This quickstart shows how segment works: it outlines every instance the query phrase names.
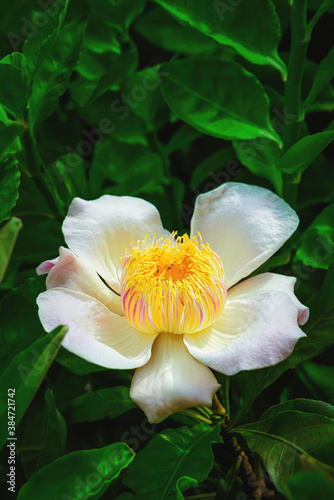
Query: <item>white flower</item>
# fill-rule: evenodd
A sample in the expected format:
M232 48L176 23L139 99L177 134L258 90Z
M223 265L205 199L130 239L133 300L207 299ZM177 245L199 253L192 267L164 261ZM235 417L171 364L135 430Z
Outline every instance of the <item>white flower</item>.
M274 365L289 356L299 338L305 336L298 324L304 324L308 318L308 309L299 302L293 291L295 278L266 272L236 284L255 270L279 249L298 227L298 216L284 201L266 189L239 183L227 183L197 198L189 236L179 238L163 229L159 214L155 207L142 199L106 195L94 201L74 199L63 224L63 232L69 249L61 248L59 258L44 262L38 269L39 274L47 273L47 291L38 296L40 319L47 332L62 324L70 327L63 343L65 348L90 362L109 368L123 369L136 368L129 395L144 410L150 422L158 422L172 413L191 406L210 405L219 385L210 368L229 375L239 372Z

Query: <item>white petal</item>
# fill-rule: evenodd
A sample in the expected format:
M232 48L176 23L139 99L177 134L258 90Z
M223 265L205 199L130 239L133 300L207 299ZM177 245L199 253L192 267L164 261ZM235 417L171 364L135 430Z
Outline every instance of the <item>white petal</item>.
M119 279L118 274L120 259L125 253L132 241L144 240L145 234L152 238L155 234L159 237L165 234L157 209L151 204L142 199L124 196L120 197L116 196L105 195L96 200L86 201L76 197L73 201L62 227L66 243L74 253L90 262L93 268L119 293Z
M260 187L231 182L226 183L207 193L199 195L196 201L194 213L191 223L191 235L195 236L200 231L204 242L208 242L213 250L221 257L228 282L228 288L250 274L278 250L297 228L299 220L295 212L286 202L270 191Z
M171 414L192 406L204 405L211 406L213 396L220 386L210 370L191 356L184 345L181 335L166 333L161 333L154 343L150 361L144 366L135 371L130 390L130 396L142 409L150 422L159 422Z
M298 324L303 325L307 322L309 315L309 308L305 306L299 301L294 292L294 288L297 278L289 276L272 273L262 273L262 274L252 277L236 285L228 291L229 300L235 299L238 295L260 291L268 290L273 291L279 291L287 293L290 297L298 310Z
M66 288L75 291L81 292L96 299L107 307L114 313L124 316L120 298L116 293L114 293L104 284L95 271L86 260L76 257L73 252L61 246L59 259L49 272L46 282L47 289L59 287Z
M70 327L62 343L65 348L90 362L109 368L135 368L144 364L149 360L151 353L151 347L156 336L139 332L129 325L126 319L113 313L98 301L84 294L62 288L53 288L39 295L37 299L40 319L46 331L50 332L59 325L64 325Z
M59 257L55 257L57 258L49 260L43 262L37 267L36 272L39 276L40 275L48 274L58 261Z
M232 298L228 295L225 307L221 315L212 326L196 334L183 336L185 343L191 354L203 363L212 368L228 375L232 375L242 370L251 370L274 365L283 360L290 355L298 339L306 335L297 325L298 309L288 294L282 292L266 291L240 294Z

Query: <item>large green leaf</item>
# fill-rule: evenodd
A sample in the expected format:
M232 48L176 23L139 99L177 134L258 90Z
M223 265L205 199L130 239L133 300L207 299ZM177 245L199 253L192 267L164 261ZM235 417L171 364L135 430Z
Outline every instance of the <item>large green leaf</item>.
M127 78L124 84L124 90L131 98L133 102L132 107L135 114L145 122L147 131L151 132L158 128L168 120L168 108L162 95L159 85L159 67L150 67L152 68L147 68Z
M66 423L64 419L57 409L52 391L48 389L45 394L45 399L48 407L48 411L45 432L45 440L37 464L37 470L63 455L65 451L65 447L67 432Z
M296 256L308 266L324 269L328 269L333 262L334 258L334 204L331 204L324 209L315 219L302 235L297 243L297 251Z
M155 0L158 3L179 20L197 29L204 34L212 38L218 43L232 47L240 54L251 62L257 64L268 64L278 69L285 78L287 69L278 55L277 48L280 37L280 25L274 6L270 0L247 0L242 6L234 7L225 2L215 0L209 4L204 0Z
M104 419L106 416L113 418L120 416L129 410L136 407L136 404L129 398L129 389L126 387L119 386L115 387L97 390L96 392L88 392L74 399L69 406L69 417L72 422L77 422L96 421Z
M237 415L232 417L233 421L242 419L249 409L256 398L262 391L276 380L282 373L298 364L319 354L334 344L334 338L333 334L334 326L334 263L328 270L324 283L319 292L312 297L308 303L310 310L310 317L304 328L307 335L299 341L291 355L285 360L274 366L248 372L241 372L233 377L231 377L231 393L238 394L237 411Z
M244 436L251 451L258 453L261 457L272 481L279 490L283 491L287 481L293 474L302 468L301 455L305 455L316 460L319 467L326 470L328 465L334 465L334 408L317 401L297 400L275 406L262 415L258 422L233 429ZM324 462L323 467L320 462Z
M138 55L137 48L133 45L126 51L119 55L117 54L112 56L110 64L106 72L98 81L95 89L90 98L90 102L95 100L109 90L113 88L116 84L120 84L126 77L134 73L138 64Z
M145 6L146 0L139 0L135 2L132 0L119 0L115 2L111 0L88 0L88 2L92 7L92 12L104 22L106 22L110 27L113 26L116 30L120 30L125 35L126 35L131 24L135 19L143 10Z
M309 93L307 98L304 103L304 109L307 110L322 91L331 81L334 77L334 46L329 52L326 57L322 60L320 64Z
M164 10L158 7L152 9L139 18L135 25L135 30L154 45L166 50L176 52L180 52L186 54L197 54L207 50L211 50L217 47L215 41L204 35L195 29L186 26L182 26L178 23Z
M12 217L0 230L0 284L4 276L11 256L19 233L22 227L22 221L16 217Z
M167 429L152 439L145 449L138 453L136 459L130 467L124 483L132 489L136 494L146 494L143 498L164 500L176 489L177 481L184 476L188 476L199 482L205 479L213 465L213 456L211 444L220 442L219 426L210 426L206 424L198 424L192 428L182 427L178 429Z
M9 160L0 162L0 197L1 201L0 208L0 222L9 218L11 214L11 210L14 206L18 198L18 189L20 182L20 173L18 169L17 164L14 159L7 159Z
M276 143L267 139L261 138L248 141L233 141L233 145L235 150L236 155L240 162L248 168L253 173L258 176L268 179L274 187L278 194L281 194L283 185L282 174L278 166L280 158L280 149Z
M34 342L31 346L16 356L2 373L0 379L0 384L1 394L7 395L9 388L14 388L16 405L15 418L16 426L18 425L44 378L47 372L58 352L62 340L67 330L66 327L59 327L51 333ZM2 399L0 403L0 448L2 448L8 437L7 424L7 399Z
M0 123L0 156L7 151L8 147L11 145L15 138L23 133L25 129L23 122L17 122L13 121L8 124Z
M43 334L43 328L38 317L37 310L36 299L37 295L45 290L45 282L44 277L37 277L26 280L23 284L7 293L0 302L0 359L3 370L13 357L23 350L28 348L34 342Z
M319 472L301 471L289 478L285 488L285 493L290 500L328 500L334 497L334 482L327 476Z
M54 111L58 104L59 97L64 93L68 86L70 77L77 62L79 57L79 53L86 26L86 21L81 21L76 19L68 24L60 26L43 43L37 59L31 95L29 99L29 120L31 129L34 130L37 123L42 121L49 117Z
M307 361L296 367L296 373L300 379L309 390L312 396L328 401L330 404L334 404L334 387L333 383L334 375L334 367L324 365L311 361Z
M29 36L25 41L22 51L25 57L29 73L32 75L37 68L37 62L41 48L48 37L63 24L70 0L64 0L61 2L55 2L48 8L44 14L44 18L47 18L47 22L35 30L34 36Z
M88 498L91 500L95 500L101 497L111 484L128 465L133 459L135 455L133 451L125 444L121 443L116 443L97 449L76 451L57 459L50 464L45 466L32 476L29 480L21 489L18 496L18 500L44 500L47 498L50 500L67 500Z
M161 75L162 79L161 86L165 99L173 111L184 121L201 132L216 137L226 139L252 139L258 137L265 137L280 144L280 140L269 122L269 101L259 81L251 74L247 72L239 65L235 63L212 58L194 58L163 64ZM200 70L201 78L197 77Z
M281 170L289 174L301 174L319 155L332 141L334 138L334 130L328 130L304 137L291 147L282 157L279 165Z
M4 106L6 110L16 117L23 120L29 93L29 86L26 73L21 69L15 66L12 66L8 64L0 63L0 79L1 83L0 90L0 104Z

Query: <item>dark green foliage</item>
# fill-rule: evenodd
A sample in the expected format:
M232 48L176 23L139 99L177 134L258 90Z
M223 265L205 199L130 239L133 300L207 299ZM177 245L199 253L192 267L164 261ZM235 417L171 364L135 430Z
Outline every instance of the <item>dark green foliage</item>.
M334 173L333 169L334 53L332 37L334 2L330 0L47 0L38 2L14 0L3 6L0 27L0 387L0 496L22 500L136 499L141 500L224 499L249 498L250 477L244 479L240 457L237 461L229 446L233 436L244 449L257 476L262 477L278 499L326 500L334 497L334 364ZM216 374L221 384L220 397L230 416L230 428L220 433L220 423L210 423L207 411L175 414L159 424L150 424L128 394L133 371L111 370L89 363L60 347L66 328L61 327L46 335L37 315L36 296L45 290L45 277L37 277L35 269L43 260L55 258L64 241L60 226L73 198L95 199L104 194L138 196L150 201L159 209L165 229L188 233L195 197L231 180L266 187L284 198L297 211L301 224L292 238L259 270L297 276L296 295L310 307L310 318L303 328L307 336L299 341L290 357L275 366L229 376ZM7 395L15 388L16 422L16 492L8 492L8 432Z

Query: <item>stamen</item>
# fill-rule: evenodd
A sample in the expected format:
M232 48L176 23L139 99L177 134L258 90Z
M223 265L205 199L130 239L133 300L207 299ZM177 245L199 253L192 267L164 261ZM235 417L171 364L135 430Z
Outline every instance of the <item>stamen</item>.
M167 332L179 334L197 332L209 326L222 311L226 300L226 284L224 272L221 260L211 249L208 244L204 244L199 233L199 244L195 236L191 241L187 235L178 238L174 232L169 238L154 238L150 244L146 238L135 246L131 245L129 250L121 261L122 268L121 285L121 299L124 312L129 322L140 331L150 333Z

